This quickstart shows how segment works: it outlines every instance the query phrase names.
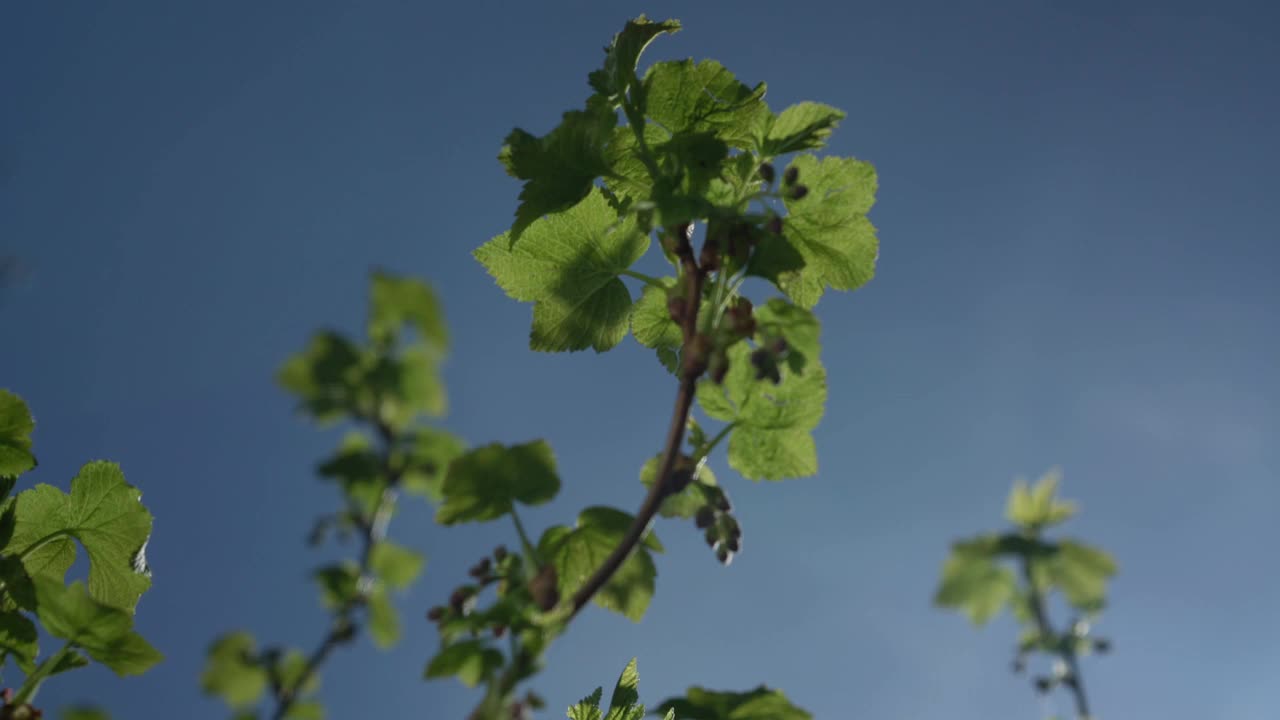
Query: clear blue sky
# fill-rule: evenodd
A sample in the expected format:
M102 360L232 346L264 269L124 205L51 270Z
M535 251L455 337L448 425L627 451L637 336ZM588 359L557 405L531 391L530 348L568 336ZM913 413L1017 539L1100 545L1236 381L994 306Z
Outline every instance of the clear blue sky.
M690 525L663 521L658 595L642 625L592 609L556 647L537 687L550 701L549 718L639 656L643 697L653 703L692 684L741 689L767 681L824 718L1035 718L1049 711L1006 669L1015 629L1006 622L980 633L929 602L950 539L997 526L1011 479L1059 464L1084 513L1069 529L1115 552L1122 565L1101 630L1115 638L1116 653L1084 667L1102 718L1274 718L1280 666L1280 577L1276 569L1280 404L1280 254L1274 214L1280 165L1279 14L1265 3L1098 2L708 3L496 3L183 3L5 2L0 9L0 249L28 265L28 279L0 297L0 383L27 397L37 415L40 468L26 480L65 485L82 461L116 459L157 516L149 554L156 582L139 607L138 626L168 657L145 677L121 681L98 668L53 681L41 698L52 706L93 699L125 719L227 716L196 684L206 645L219 631L246 626L265 640L312 646L325 620L305 571L324 558L302 545L311 521L337 498L310 470L337 439L297 419L272 373L320 325L356 330L364 315L368 267L379 265L431 281L443 297L457 344L447 371L454 406L445 426L475 443L547 438L558 451L566 492L527 519L536 526L568 521L583 504L639 505L638 467L660 444L674 388L650 354L630 340L612 354L534 355L525 347L530 308L506 299L468 253L509 224L519 186L494 161L501 139L515 124L540 133L583 99L602 46L630 15L680 16L687 30L653 47L653 58L717 57L746 82L768 81L772 107L813 98L849 111L831 151L874 161L881 175L879 276L856 294L829 294L819 307L832 386L828 412L817 433L822 473L814 479L754 486L715 462L745 525L745 551L728 570L717 566ZM465 577L465 568L512 532L503 524L444 531L416 504L395 520L392 535L432 556L425 580L402 599L407 639L388 655L363 645L334 658L323 691L333 717L462 717L476 696L457 684L419 679L437 638L421 614Z

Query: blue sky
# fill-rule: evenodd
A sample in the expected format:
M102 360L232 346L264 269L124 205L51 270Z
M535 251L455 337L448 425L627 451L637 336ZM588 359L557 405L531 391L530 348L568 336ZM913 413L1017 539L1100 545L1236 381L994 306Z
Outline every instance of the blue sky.
M507 300L468 253L509 224L518 188L494 159L512 125L542 133L584 98L602 46L630 15L679 16L686 31L653 47L651 58L716 57L748 83L767 80L773 108L809 98L850 112L830 151L873 161L881 174L879 276L855 294L829 294L819 307L832 386L827 414L817 432L821 471L816 478L755 486L714 460L745 528L744 554L721 569L690 526L663 520L657 595L643 624L592 609L555 648L536 686L551 703L549 718L639 657L643 698L654 703L693 684L739 690L767 681L822 718L1036 718L1053 712L1006 670L1015 630L1007 621L981 632L929 602L950 539L997 526L1011 479L1062 465L1065 493L1085 510L1067 529L1113 551L1122 565L1101 630L1115 639L1116 652L1084 667L1101 718L1273 718L1280 665L1280 583L1275 568L1280 366L1274 168L1280 165L1277 12L1264 3L1097 2L711 3L469 3L5 3L0 10L0 251L21 258L28 277L1 297L0 384L25 396L37 416L40 468L24 480L63 486L85 460L116 459L157 517L149 554L156 582L139 607L138 626L168 657L150 674L122 682L98 668L53 681L41 696L51 707L92 699L122 718L220 718L229 714L197 690L205 646L218 632L244 626L266 641L312 646L325 620L305 571L327 557L302 545L311 521L337 498L310 470L338 438L301 422L271 376L318 326L356 330L364 315L368 268L377 265L430 281L442 296L457 343L446 373L454 405L445 426L476 444L546 437L556 449L566 490L525 520L538 527L568 520L584 504L639 505L638 467L660 444L674 388L650 354L630 340L611 354L535 355L526 349L529 307ZM391 535L431 556L425 580L400 600L408 632L398 649L382 655L364 645L334 657L323 690L332 717L463 717L476 696L458 684L419 679L437 639L421 614L465 577L465 568L512 533L505 525L435 528L428 506L410 505L395 521Z

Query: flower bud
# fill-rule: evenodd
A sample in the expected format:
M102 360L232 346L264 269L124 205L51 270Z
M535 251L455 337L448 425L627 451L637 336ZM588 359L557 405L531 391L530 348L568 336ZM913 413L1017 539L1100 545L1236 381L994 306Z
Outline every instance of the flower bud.
M781 217L775 215L768 220L765 226L767 231L775 235L780 235L783 230L783 221Z
M767 183L772 183L775 178L775 170L772 164L766 162L761 164L758 169L758 172L762 180Z
M506 626L502 625L497 625L492 628L493 637L501 639L505 635L506 631Z
M560 600L557 585L558 581L556 569L552 564L546 564L541 567L536 576L529 581L528 587L536 605L545 612L554 608Z
M788 186L794 185L798 179L798 169L794 165L787 168L784 174L784 183Z
M726 546L721 546L716 549L716 556L718 561L723 565L728 565L732 562L733 554Z
M427 612L426 617L430 622L438 622L444 618L447 610L442 606L434 606Z
M705 529L711 527L715 520L715 512L713 508L709 506L702 506L697 512L695 516L695 524L698 529Z
M673 296L668 298L667 308L671 319L678 325L683 325L687 308L687 301L685 297L681 296Z
M493 555L494 559L498 562L502 562L506 558L508 554L508 550L502 545L500 545L495 548Z
M797 200L804 198L809 192L809 188L804 185L795 185L791 190L789 194L790 198Z
M704 535L704 540L708 546L713 547L719 542L719 537L717 529L713 527L707 529Z
M699 333L692 338L690 342L686 345L684 359L684 374L696 377L706 371L712 346L712 339L705 334Z

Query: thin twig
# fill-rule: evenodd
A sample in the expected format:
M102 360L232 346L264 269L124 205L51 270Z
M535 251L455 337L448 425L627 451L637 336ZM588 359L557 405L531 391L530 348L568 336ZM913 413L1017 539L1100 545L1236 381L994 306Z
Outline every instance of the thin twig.
M352 619L353 612L365 602L373 582L371 564L373 548L384 539L398 496L397 488L403 468L393 467L391 461L394 433L390 427L379 421L376 428L383 445L382 463L388 482L368 518L356 516L356 523L361 532L362 549L360 555L356 596L346 602L337 610L332 628L308 657L301 673L291 687L280 687L276 693L277 706L271 716L275 720L282 720L297 702L300 692L317 673L332 652L340 645L351 641L359 633L359 627Z

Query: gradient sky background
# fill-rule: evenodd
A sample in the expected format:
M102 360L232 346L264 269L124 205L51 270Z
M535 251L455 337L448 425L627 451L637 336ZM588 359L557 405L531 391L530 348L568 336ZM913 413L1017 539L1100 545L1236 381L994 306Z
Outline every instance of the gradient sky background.
M0 6L0 250L27 265L27 279L0 296L0 381L32 404L41 467L23 481L65 484L85 460L116 459L157 517L148 553L156 582L139 607L138 626L168 657L148 675L121 681L99 667L52 681L40 699L52 708L91 699L121 718L221 718L230 714L197 689L205 647L219 631L249 627L264 641L313 646L326 620L306 571L326 557L302 544L313 517L334 506L335 495L310 469L338 438L302 422L272 380L276 366L323 324L356 331L366 311L367 270L375 264L431 281L444 300L457 345L446 371L454 406L444 425L474 443L548 438L557 451L566 488L557 502L526 515L539 530L588 504L639 505L638 467L660 445L674 388L651 354L630 340L612 354L536 355L526 349L530 307L507 300L468 253L508 226L519 188L494 159L512 125L543 133L583 100L602 47L631 15L680 16L687 30L652 47L649 59L716 57L748 83L766 80L773 109L809 98L849 111L830 151L874 161L881 175L879 276L862 291L827 295L820 306L832 394L817 436L821 475L780 484L748 484L714 459L745 526L744 555L721 569L690 525L662 520L658 592L642 625L594 608L556 646L538 683L552 716L639 657L643 699L654 703L693 684L740 690L768 681L821 718L1038 718L1053 711L1007 670L1015 629L1005 620L982 632L929 603L950 540L999 525L1011 479L1062 465L1065 492L1085 509L1068 530L1113 551L1122 564L1100 632L1113 636L1117 651L1084 667L1101 718L1275 718L1280 667L1279 527L1280 337L1275 167L1280 166L1280 14L1267 3L1093 2L711 3L466 3L7 2ZM420 681L437 638L421 614L465 577L465 568L513 532L504 524L441 530L424 504L407 505L391 536L431 555L425 580L401 599L407 638L387 655L363 645L334 657L323 693L332 718L463 717L477 696L456 683Z

